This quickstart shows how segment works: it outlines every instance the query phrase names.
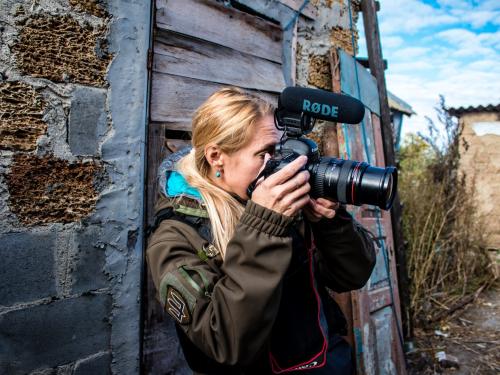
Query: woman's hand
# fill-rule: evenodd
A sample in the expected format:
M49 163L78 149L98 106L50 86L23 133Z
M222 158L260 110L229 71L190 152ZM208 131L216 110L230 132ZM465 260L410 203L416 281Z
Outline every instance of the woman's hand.
M331 219L335 216L336 212L335 210L339 207L339 203L324 198L320 198L316 199L310 198L308 203L303 210L304 214L310 222L317 222L323 218Z
M252 194L252 200L256 203L267 208L287 216L295 216L310 200L309 194L310 189L309 180L309 172L305 171L298 172L307 162L307 156L300 156L292 162L279 171L271 175L258 184Z

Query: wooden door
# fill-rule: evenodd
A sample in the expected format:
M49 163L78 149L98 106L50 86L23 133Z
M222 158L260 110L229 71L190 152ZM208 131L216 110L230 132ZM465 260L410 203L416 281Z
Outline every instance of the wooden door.
M285 86L282 62L282 30L278 25L258 17L224 5L219 2L206 0L157 0L156 4L153 54L151 78L150 117L148 133L147 200L147 223L152 223L154 202L157 194L156 172L161 161L173 150L190 141L191 117L195 109L214 91L228 85L241 87L274 102ZM190 373L184 361L172 321L164 313L155 299L155 289L146 266L145 290L143 294L144 322L142 372L146 374L186 374Z
M351 292L349 297L345 296L338 298L343 309L352 312L351 319L352 328L350 340L354 344L357 370L357 374L405 374L405 366L402 342L400 307L390 212L372 206L350 207L350 213L377 237L382 246L377 249L377 259L375 268L366 286L358 291ZM342 92L361 99L366 109L363 123L359 125L338 125L337 134L339 153L342 158L368 162L369 164L381 167L385 166L380 118L380 106L375 78L349 55L341 50L334 50L332 54L332 71L337 71L338 82L334 83Z

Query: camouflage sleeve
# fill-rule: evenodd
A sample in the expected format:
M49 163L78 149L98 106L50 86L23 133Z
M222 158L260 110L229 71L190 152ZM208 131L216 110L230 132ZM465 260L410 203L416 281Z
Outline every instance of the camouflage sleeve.
M314 237L318 250L316 258L320 274L326 285L336 292L344 292L361 288L366 284L374 268L376 257L374 243L367 231L362 225L355 221L345 209L341 207L333 219L323 219L316 223L311 223Z
M152 276L158 292L158 296L167 313L173 317L192 342L207 355L220 363L229 364L243 364L251 362L253 358L262 348L269 335L279 307L281 292L282 277L287 269L291 258L291 239L288 233L291 219L264 208L250 201L247 205L233 237L226 248L226 255L219 272L215 272L197 253L203 243L195 230L188 225L177 221L167 220L162 223L153 235L147 250L147 257Z

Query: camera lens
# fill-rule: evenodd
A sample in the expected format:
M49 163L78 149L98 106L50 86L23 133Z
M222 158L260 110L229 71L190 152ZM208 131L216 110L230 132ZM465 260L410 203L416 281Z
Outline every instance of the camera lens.
M387 187L385 190L386 192L385 201L390 201L392 198L393 200L393 193L392 195L393 189L393 180L394 182L393 175L391 174L389 174L387 180Z
M392 205L397 189L397 169L393 167L382 168L371 166L367 163L326 157L322 157L318 163L312 163L307 167L311 175L311 184L312 188L311 195L314 197L329 197L342 203L357 205L368 204L377 206L385 210L389 209Z

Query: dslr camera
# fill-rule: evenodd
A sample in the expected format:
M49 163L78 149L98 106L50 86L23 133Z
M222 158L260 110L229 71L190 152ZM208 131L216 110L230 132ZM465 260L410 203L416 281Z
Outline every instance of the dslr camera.
M301 155L306 155L309 159L304 169L309 171L311 188L310 195L314 198L322 197L331 199L341 203L359 206L365 204L377 206L388 211L391 207L397 190L397 168L390 166L385 168L375 167L363 162L320 156L317 144L310 139L303 137L313 129L316 119L352 124L358 124L363 120L365 108L359 100L346 95L337 94L322 90L298 87L287 87L280 95L277 108L275 112L275 126L284 133L282 138L275 148L274 155L267 163L264 169L248 188L248 195L251 196L257 181L262 177L267 177L281 169Z

